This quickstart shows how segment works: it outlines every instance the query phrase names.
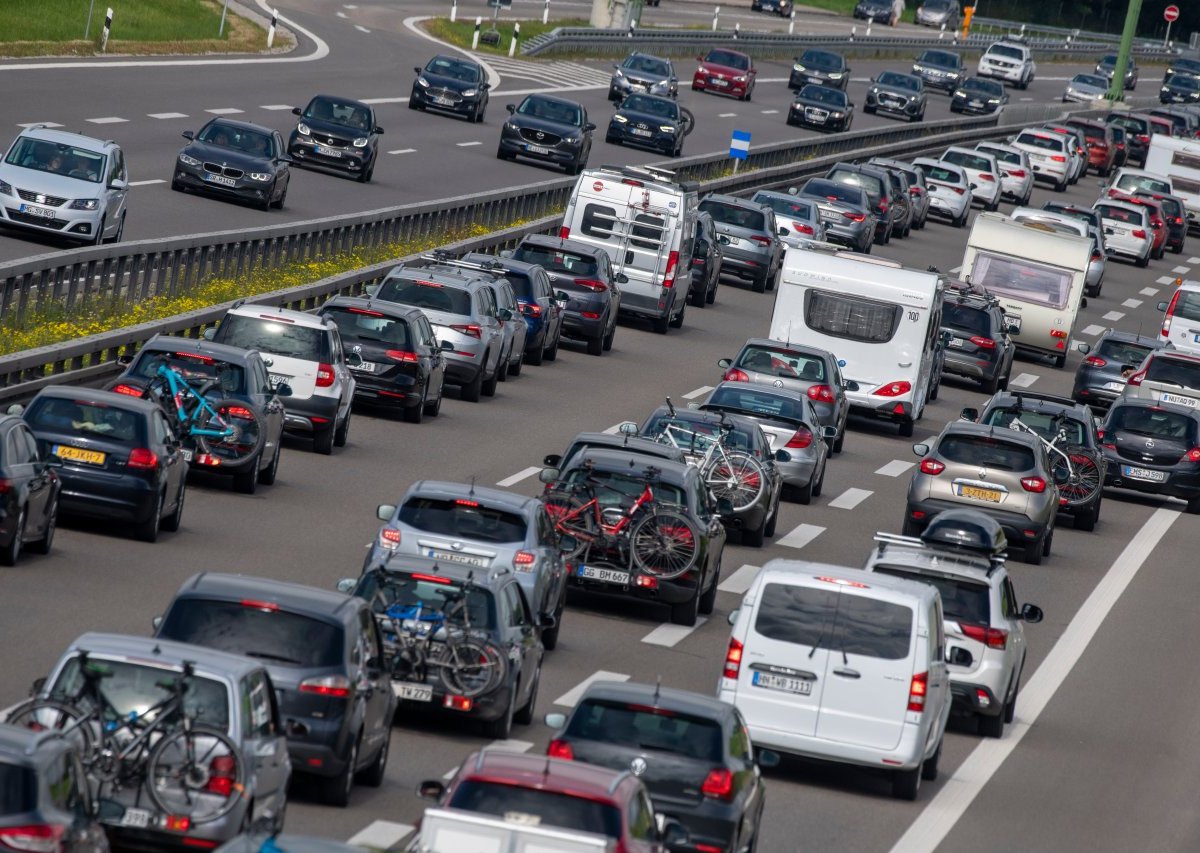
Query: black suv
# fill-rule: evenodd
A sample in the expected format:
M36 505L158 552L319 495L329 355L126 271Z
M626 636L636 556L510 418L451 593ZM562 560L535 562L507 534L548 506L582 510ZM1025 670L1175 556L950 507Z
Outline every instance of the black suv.
M519 105L510 104L505 106L510 115L503 125L496 156L502 160L511 160L520 156L562 167L569 174L580 174L587 165L592 143L591 134L597 128L588 118L586 109L579 103L544 94L528 95Z
M893 234L898 234L904 227L904 209L895 203L891 181L886 171L879 167L843 162L839 162L829 169L824 178L838 183L863 189L866 193L876 217L875 242L880 245L887 244Z
M1092 407L1105 409L1122 396L1128 376L1133 375L1151 351L1158 349L1164 345L1156 336L1109 329L1094 346L1081 343L1080 350L1085 356L1076 372L1071 396L1078 402Z
M947 289L944 297L941 329L951 337L945 348L942 373L964 377L978 382L986 393L992 394L1008 385L1015 353L1015 345L1009 335L1009 328L1002 309L995 298L981 287L964 285Z
M104 831L97 818L88 780L80 762L70 743L61 733L0 724L0 850L65 853L108 853L110 847Z
M957 53L945 50L930 49L920 53L912 67L912 73L921 78L927 88L938 89L951 94L964 79L966 72L961 56Z
M366 784L378 788L384 778L389 749L391 724L397 701L384 666L383 644L370 608L362 600L339 593L265 578L219 573L200 573L186 580L163 615L155 619L156 637L204 646L261 660L269 672L285 727L293 768L321 778L323 800L332 805L347 806L356 774Z
M303 110L298 107L291 110L299 119L296 127L290 134L287 149L295 164L337 172L354 178L363 183L370 182L378 157L378 140L384 132L377 124L374 110L368 104L351 99L326 95L316 95Z
M482 722L485 736L507 740L514 722L525 726L533 721L544 652L538 617L533 611L513 570L502 565L484 569L421 557L393 553L365 569L360 577L340 580L338 588L368 602L382 632L387 671L393 680L392 687L405 711L447 712ZM444 645L442 628L465 629L468 621L471 634L486 638L508 662L507 672L478 695L460 694L437 666L408 667L398 633L434 631L434 648Z

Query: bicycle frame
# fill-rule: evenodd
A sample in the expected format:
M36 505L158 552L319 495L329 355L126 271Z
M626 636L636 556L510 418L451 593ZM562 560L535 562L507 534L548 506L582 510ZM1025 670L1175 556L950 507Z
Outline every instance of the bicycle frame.
M194 389L179 373L160 361L152 383L160 379L166 383L169 398L173 405L176 419L187 431L190 436L226 440L234 435L233 426L226 425L225 421L202 394ZM197 423L201 412L207 412L214 422L224 425L222 429L216 430L203 427ZM196 400L196 405L189 411L184 402L188 397Z
M646 485L641 493L634 501L628 510L623 510L620 519L614 524L608 524L604 522L599 500L594 494L583 506L572 512L562 515L560 519L574 519L591 512L601 532L608 537L615 537L620 535L631 523L642 507L652 503L654 499L653 492L649 485ZM586 485L592 486L597 484L590 483Z

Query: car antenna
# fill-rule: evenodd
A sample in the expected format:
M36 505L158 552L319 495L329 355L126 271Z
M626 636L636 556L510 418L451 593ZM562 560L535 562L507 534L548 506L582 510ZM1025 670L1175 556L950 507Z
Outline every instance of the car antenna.
M658 706L660 698L661 684L662 680L661 673L659 673L656 678L655 690L653 700L656 707Z
M474 498L474 492L476 476L472 475L470 479L469 497Z
M677 416L677 414L670 397L668 395L665 400L671 416L673 418Z

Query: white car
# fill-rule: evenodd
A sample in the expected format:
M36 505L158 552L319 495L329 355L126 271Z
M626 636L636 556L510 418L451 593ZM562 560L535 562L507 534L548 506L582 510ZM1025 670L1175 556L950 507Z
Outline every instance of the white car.
M1143 191L1168 195L1173 195L1173 185L1170 177L1139 169L1127 167L1120 167L1110 181L1102 185L1110 196L1121 194L1132 194Z
M1100 214L1103 227L1105 244L1110 255L1120 255L1133 259L1138 267L1145 267L1149 263L1154 237L1150 219L1149 207L1112 200L1100 200L1092 207Z
M1034 184L1034 172L1027 153L1010 145L993 142L981 142L976 145L976 150L993 155L1002 173L1001 183L1002 195L1021 205L1028 205Z
M994 211L998 209L1002 197L1001 171L994 156L966 147L952 146L941 155L941 161L958 166L966 172L970 181L972 201L981 205L985 210Z
M911 162L924 173L929 192L929 213L947 217L955 227L962 227L966 224L970 209L971 199L970 180L965 170L955 165L931 158L917 157Z
M1052 181L1056 191L1061 192L1066 190L1071 178L1071 154L1068 141L1064 136L1049 131L1028 129L1021 132L1009 143L1014 147L1027 153L1034 172L1034 177Z
M977 75L981 77L990 77L1001 80L1020 89L1026 89L1036 74L1036 64L1033 59L1030 49L1027 45L1011 40L1003 40L990 45L978 61Z

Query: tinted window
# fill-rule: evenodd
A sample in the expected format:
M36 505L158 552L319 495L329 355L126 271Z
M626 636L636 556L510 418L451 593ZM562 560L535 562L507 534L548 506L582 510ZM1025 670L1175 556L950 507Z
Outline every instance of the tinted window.
M803 87L796 97L802 99L824 104L833 107L844 107L848 101L847 96L841 91L829 87L809 84Z
M448 601L458 601L463 593L463 585L456 583L437 583L398 572L391 573L375 571L363 575L355 595L368 601L376 614L388 613L392 619L415 619L418 607L422 613L439 614L443 612ZM494 599L491 590L474 585L466 595L466 613L473 627L492 631L496 624Z
M602 507L620 506L628 508L635 499L641 495L646 485L645 481L640 476L600 470L589 472L581 468L575 468L569 472L566 478L569 483L578 483L588 480L596 481L595 496ZM657 501L687 506L681 487L659 481L650 483L650 487Z
M273 143L270 135L247 129L216 122L204 127L197 136L197 140L212 146L237 150L258 157L270 157L273 153Z
M508 271L504 273L504 276L511 286L515 296L519 299L529 301L535 301L539 295L534 292L533 285L529 276L524 273Z
M590 799L546 790L537 790L499 782L467 780L458 785L447 803L448 807L495 816L524 825L541 825L565 828L602 835L611 838L620 838L622 830L621 813L615 806Z
M807 196L824 198L828 200L840 202L858 206L864 204L863 191L859 188L846 186L837 182L818 179L812 179L807 182L802 190L802 194Z
M598 700L583 701L573 714L566 732L568 737L618 744L637 750L656 750L684 755L695 759L717 763L723 763L722 734L720 724L716 721L646 705Z
M178 672L169 668L101 659L93 655L90 662L112 672L103 681L101 687L105 699L111 707L111 712L122 718L141 714L170 695L167 691L157 686L157 682L171 680L181 676ZM198 723L228 730L228 691L222 682L196 675L184 696L184 709L186 713L199 716ZM64 667L49 693L56 696L74 695L81 687L78 658L73 657ZM85 699L81 706L88 707Z
M1019 48L1002 45L994 45L988 49L986 53L990 56L1010 59L1023 60L1024 56L1022 52Z
M1077 445L1085 444L1089 427L1078 420L1064 416L1057 419L1052 413L994 408L988 414L983 422L994 426L1007 427L1019 417L1022 423L1031 428L1048 441L1053 441L1060 430L1065 431L1067 443Z
M804 65L819 69L830 70L838 70L842 68L844 64L842 57L836 54L820 51L809 50L804 52L800 58L799 62Z
M945 161L963 168L986 172L991 170L992 166L991 162L988 158L972 153L961 151L949 150L941 157Z
M1124 365L1139 365L1153 347L1108 338L1101 341L1096 351L1097 355ZM1198 295L1197 302L1198 319L1200 319L1200 295Z
M567 102L539 97L527 97L520 105L517 110L518 114L574 127L583 126L583 111L578 105Z
M631 95L621 102L620 109L641 112L675 121L679 116L679 110L674 101L662 98L642 95Z
M1019 134L1016 140L1017 144L1024 145L1050 151L1061 152L1064 147L1064 141L1060 138L1037 133L1025 132Z
M883 185L881 179L871 174L865 174L860 172L839 170L835 168L826 175L827 179L851 186L860 187L866 191L872 203L878 203L883 191Z
M974 260L971 272L971 281L993 293L1024 301L1061 309L1065 307L1071 290L1071 273L1065 269L1043 265L1013 257L1002 257L979 251Z
M787 378L794 378L817 382L824 381L826 377L825 362L821 357L800 352L779 348L754 345L750 345L744 348L735 365L760 373L764 373Z
M956 54L939 51L925 51L918 61L922 63L950 68L958 68L961 64L959 58Z
M942 324L947 327L985 336L991 336L991 325L989 316L986 310L950 301L944 303Z
M966 580L924 574L897 567L880 565L873 568L874 572L930 584L937 588L941 596L944 616L946 620L969 624L990 625L990 599L988 586Z
M1146 371L1145 380L1176 385L1191 388L1200 389L1200 363L1160 357L1156 357L1151 359Z
M37 780L33 771L29 768L0 763L0 816L15 815L34 810L37 800Z
M1094 207L1102 218L1126 224L1141 226L1146 225L1146 214L1142 211L1114 205L1099 203Z
M1093 75L1079 74L1073 77L1071 83L1102 89L1108 89L1108 79Z
M756 231L763 231L765 227L765 215L760 211L747 207L712 199L706 199L700 203L699 209L710 214L716 222Z
M729 51L723 50L710 50L703 61L736 69L745 70L750 68L750 61L747 56Z
M664 60L642 55L631 55L622 64L624 68L666 77L670 75L670 64Z
M1003 95L1003 89L1002 85L992 81L979 78L969 78L963 83L962 87L965 91L982 94L990 96L999 97Z
M443 285L435 282L395 278L385 280L376 295L378 299L395 302L429 310L462 315L472 314L470 293L464 289Z
M882 86L917 91L921 86L919 79L908 75L891 72L883 72L877 78L877 83Z
M523 516L516 513L484 506L473 500L415 497L410 499L401 507L399 517L402 523L421 530L450 537L500 543L525 541L527 525Z
M758 449L749 431L735 428L726 433L718 422L709 422L662 415L649 421L642 434L679 448L689 454L704 454L714 442L719 441L724 434L723 444L727 449L750 450Z
M464 62L450 57L438 56L431 60L425 68L427 72L447 77L464 82L478 82L480 78L479 67L473 63Z
M337 307L323 309L322 315L331 318L337 326L342 336L349 339L373 341L410 349L411 347L408 325L405 320L390 317L378 312L362 309Z
M988 436L960 435L951 434L942 439L937 449L938 455L951 462L963 463L979 467L992 468L1009 471L1027 471L1035 467L1035 457L1032 449L1027 446L999 440Z
M220 342L245 349L256 349L262 352L312 361L328 362L332 360L327 337L324 329L310 327L291 322L278 321L264 317L252 317L230 314L221 321L218 336Z
M373 128L370 111L365 107L354 102L328 97L319 97L312 100L304 112L304 117L340 125L357 130L367 131Z
M21 136L13 146L4 161L9 164L71 178L98 183L104 174L105 155L63 143L58 143Z
M34 401L24 415L26 421L35 429L88 436L129 444L146 444L147 419L143 414L102 404L66 398L42 397Z
M780 584L768 584L763 591L754 629L759 634L774 640L805 646L817 646L847 653L894 660L908 656L911 643L913 610L904 606L856 595L840 594L836 591Z
M894 335L903 312L898 305L866 299L860 297L809 289L805 295L805 322L810 329L835 337L870 343L884 343L890 341Z
M566 250L527 244L523 244L515 250L513 258L531 264L538 264L550 272L567 273L583 277L595 277L598 272L598 265L593 257Z
M180 351L166 351L143 349L131 370L131 375L144 380L150 380L156 375L159 365L163 364L180 374L195 388L211 380L217 381L216 387L226 394L240 394L246 391L246 375L242 365L219 360L203 354Z
M754 196L753 201L769 207L777 213L795 219L811 220L815 218L814 206L809 202L795 199L791 197L779 197L759 193Z
M1128 406L1115 406L1106 422L1105 431L1110 432L1119 430L1149 437L1177 439L1193 447L1196 443L1196 424L1193 418L1180 413L1159 408Z
M1007 163L1017 165L1021 164L1022 156L1020 152L1008 151L987 146L981 146L980 150L984 151L992 156L999 162Z
M955 185L962 185L964 182L963 176L956 170L951 169L944 166L922 163L921 168L925 173L927 180L938 181Z
M342 663L344 647L342 626L279 609L274 604L251 601L245 603L189 597L178 599L171 607L159 632L162 637L252 657L270 664L306 667L330 667Z
M798 423L806 419L807 412L801 399L787 396L756 391L748 387L726 387L715 390L705 407L725 408L765 417L781 419Z

